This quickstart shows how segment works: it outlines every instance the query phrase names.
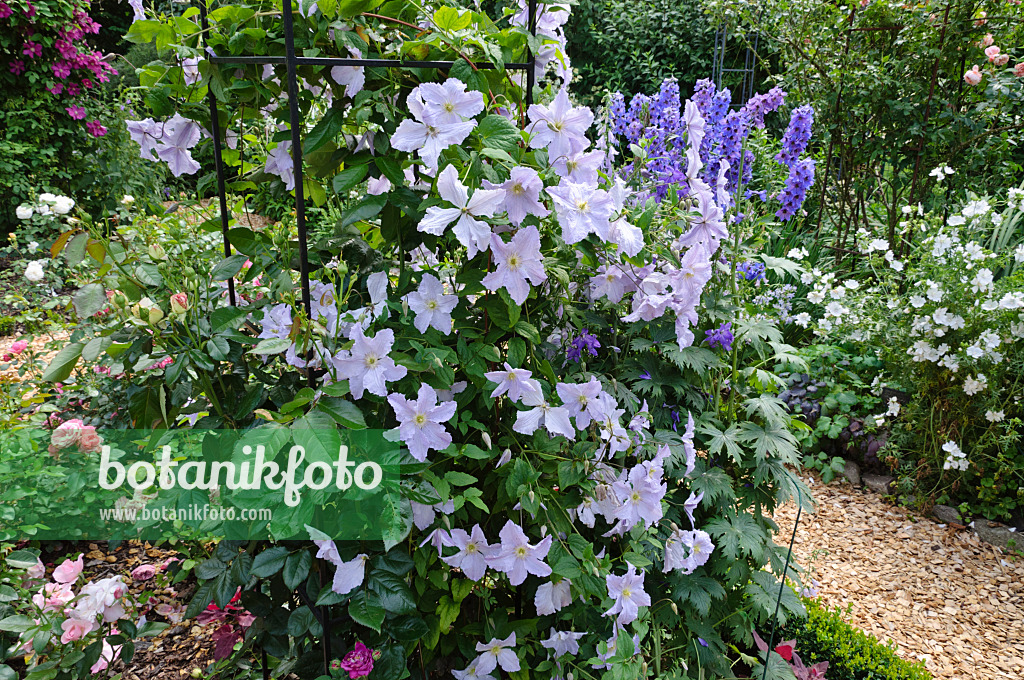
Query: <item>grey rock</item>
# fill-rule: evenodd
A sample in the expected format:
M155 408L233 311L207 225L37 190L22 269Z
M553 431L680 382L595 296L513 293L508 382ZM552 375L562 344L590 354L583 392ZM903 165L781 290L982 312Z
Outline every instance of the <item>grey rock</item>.
M864 485L873 491L880 494L889 494L889 489L894 480L892 476L872 474L864 474L862 478Z
M849 460L845 462L844 473L843 471L844 477L853 485L858 487L861 483L861 474L859 466L856 462Z
M932 510L934 517L941 522L948 524L964 524L957 509L946 505L935 505Z
M1022 538L1018 533L1012 532L1006 527L992 524L985 520L977 520L974 527L974 531L980 540L1006 549L1012 539L1017 548L1021 548L1023 543Z

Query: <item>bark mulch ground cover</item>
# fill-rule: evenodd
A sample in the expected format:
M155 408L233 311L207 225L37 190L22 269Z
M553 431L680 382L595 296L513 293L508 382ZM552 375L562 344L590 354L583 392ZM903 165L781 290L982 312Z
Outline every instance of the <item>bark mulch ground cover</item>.
M914 516L910 510L888 504L878 494L863 492L844 482L826 486L812 477L817 507L815 514L802 514L794 549L797 560L821 583L821 597L828 605L852 608L848 620L863 630L898 645L899 655L909 660L923 659L936 680L1019 680L1024 677L1024 557L1012 555L979 540L969 532ZM775 514L781 530L776 540L788 546L796 511L792 502Z

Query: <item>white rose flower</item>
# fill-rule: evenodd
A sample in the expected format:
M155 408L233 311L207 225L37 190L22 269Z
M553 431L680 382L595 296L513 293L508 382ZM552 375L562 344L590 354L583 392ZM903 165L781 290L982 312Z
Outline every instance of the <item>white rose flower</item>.
M75 201L69 197L65 196L57 196L54 202L53 210L56 214L61 215L68 214L75 205Z
M19 220L27 220L31 218L35 212L32 206L21 204L16 209L16 215Z
M38 282L44 279L45 275L42 262L41 260L35 260L30 262L26 268L24 275L26 279L32 282Z

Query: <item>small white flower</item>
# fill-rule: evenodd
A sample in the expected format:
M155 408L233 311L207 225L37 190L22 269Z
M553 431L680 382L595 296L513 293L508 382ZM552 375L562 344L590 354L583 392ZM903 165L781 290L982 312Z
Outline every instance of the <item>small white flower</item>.
M997 423L1003 421L1005 417L1004 410L996 411L988 410L985 415L987 420L992 423Z
M807 328L811 320L810 314L806 312L801 312L803 313L798 314L793 318L793 322L799 326L803 328Z
M969 203L963 208L962 213L965 217L975 217L983 215L989 212L991 208L987 200L981 199Z
M912 307L919 309L925 305L926 301L924 297L917 295L915 295L910 297L909 301Z
M34 254L38 249L39 243L35 241L31 241L27 246L29 253Z
M820 304L824 301L825 297L824 293L819 290L814 290L809 293L807 297L809 302L816 304Z
M53 212L59 215L63 215L69 213L75 204L74 200L66 196L61 195L56 197L54 203Z
M972 396L988 388L987 377L979 373L976 378L968 377L965 381L963 387L964 391L968 396Z
M934 302L941 302L944 295L944 291L937 285L933 284L928 287L926 293L926 297L930 300Z
M32 260L27 266L24 275L26 279L32 282L38 282L44 279L45 275L42 262L41 260Z
M960 226L965 224L966 220L963 216L959 215L952 215L947 220L947 224L950 226Z
M888 401L886 415L891 417L895 417L899 415L901 409L901 405L896 397L891 397Z
M120 202L124 205L128 206L135 202L135 198L131 195L124 195Z

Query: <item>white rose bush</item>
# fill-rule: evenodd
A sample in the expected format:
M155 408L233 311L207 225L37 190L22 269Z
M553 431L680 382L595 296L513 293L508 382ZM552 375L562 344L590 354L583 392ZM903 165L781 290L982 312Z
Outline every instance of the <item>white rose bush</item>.
M780 502L810 495L787 465L798 461L793 421L777 398L773 365L793 357L773 321L748 314L750 273L764 271L746 240L773 213L786 220L798 209L813 178L813 161L801 160L814 112L795 109L779 157L786 185L756 187L746 141L784 101L780 90L727 114L729 95L703 80L692 100L682 101L676 83L600 114L575 104L562 76L568 67L563 31L570 7L541 3L534 38L523 2L494 21L481 12L441 5L320 0L295 13L296 45L302 55L455 60L451 69L300 66L298 104L304 116L302 177L291 157L285 66L211 63L205 56L284 55L280 8L269 3L212 6L204 33L197 10L138 18L128 36L177 56L139 69L152 117L128 123L141 155L178 175L203 172L191 152L212 136L208 93L214 94L231 191L265 181L319 204L330 192L347 198L333 235L308 243L309 299L305 301L295 232L230 225L231 254L205 268L197 250L219 248L219 220L198 225L196 236L155 240L129 201L116 238L91 224L72 231L60 246L81 248L96 275L73 296L82 324L46 372L51 381L67 380L80 361L122 381L125 398L118 413L130 427L256 430L329 428L382 430L402 447L402 500L384 519L403 530L383 541L339 541L311 530L308 543L223 541L197 572L203 582L186 614L226 605L239 587L243 606L256 617L238 649L242 657L264 649L272 661L313 676L324 640L372 678L732 677L735 646L750 647L753 632L803 612L769 515ZM525 59L528 48L538 55L534 104L527 101L524 76L501 65ZM771 257L768 265L783 272L794 263ZM332 618L329 631L318 617L323 607ZM293 597L300 589L319 607Z

